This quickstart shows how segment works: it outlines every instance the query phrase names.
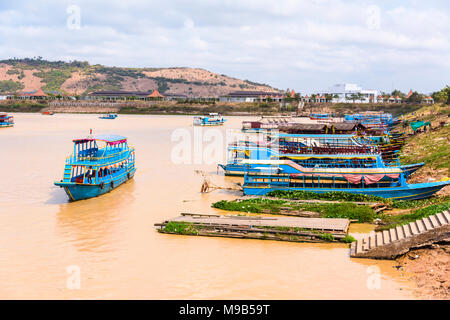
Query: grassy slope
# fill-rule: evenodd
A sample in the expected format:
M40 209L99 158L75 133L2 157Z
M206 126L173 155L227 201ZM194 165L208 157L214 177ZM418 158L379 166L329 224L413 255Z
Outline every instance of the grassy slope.
M402 150L400 159L402 163L408 164L420 162L425 162L425 166L416 172L412 177L411 182L425 182L429 177L438 180L450 176L450 127L449 122L443 127L439 127L439 122L448 122L448 117L450 110L449 105L434 105L421 108L413 114L409 114L404 118L409 121L417 120L430 121L432 125L436 130L429 131L409 137L406 144ZM406 132L410 133L413 131L409 127Z

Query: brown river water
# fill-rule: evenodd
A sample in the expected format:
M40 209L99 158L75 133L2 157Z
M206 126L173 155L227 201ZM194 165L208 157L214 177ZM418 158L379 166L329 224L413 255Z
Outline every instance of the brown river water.
M412 283L395 268L396 262L361 259L350 259L348 246L343 244L315 244L186 236L159 234L152 225L185 212L210 213L225 213L210 207L212 202L240 197L239 191L218 190L205 194L199 192L203 179L195 170L203 170L215 185L229 187L242 179L225 177L222 172L217 173L216 163L176 164L171 155L177 142L171 140L174 130L181 128L188 133L193 133L192 116L153 116L121 115L115 120L100 120L97 115L65 114L46 116L38 114L14 114L16 125L12 128L0 129L0 299L408 299L412 298ZM101 197L70 203L63 190L52 183L62 178L65 158L72 152L72 138L87 136L91 127L96 134L117 134L126 136L136 149L136 174L134 179ZM210 130L224 133L227 129L240 128L243 117L229 117L224 127L203 129L204 133ZM372 231L371 225L352 225L350 231L354 237Z

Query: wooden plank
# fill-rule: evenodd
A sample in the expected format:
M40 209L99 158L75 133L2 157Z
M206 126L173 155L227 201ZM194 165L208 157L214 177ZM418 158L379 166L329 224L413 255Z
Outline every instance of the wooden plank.
M291 227L318 230L328 232L342 232L346 233L348 229L349 223L349 219L321 218L286 217L278 217L274 218L262 217L230 216L199 216L185 215L168 220L170 221L191 223L214 224L248 226L246 227L255 226Z

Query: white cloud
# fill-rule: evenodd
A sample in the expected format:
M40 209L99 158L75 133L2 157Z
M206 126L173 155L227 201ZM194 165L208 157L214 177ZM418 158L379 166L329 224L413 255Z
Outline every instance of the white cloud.
M365 86L391 85L390 78L395 72L396 82L401 89L409 88L412 81L422 87L417 90L432 91L448 80L450 55L450 15L447 1L437 2L435 8L429 3L413 1L401 2L397 0L376 3L380 16L378 26L369 20L374 11L371 2L332 0L301 1L295 0L257 0L137 1L109 1L79 0L73 2L81 8L81 29L69 30L66 25L67 16L67 4L52 0L37 4L20 0L13 2L0 4L0 58L41 56L50 59L63 59L67 57L110 65L127 66L185 66L200 67L241 78L268 83L281 88L290 87L305 91L327 87L335 81L355 81L366 79Z

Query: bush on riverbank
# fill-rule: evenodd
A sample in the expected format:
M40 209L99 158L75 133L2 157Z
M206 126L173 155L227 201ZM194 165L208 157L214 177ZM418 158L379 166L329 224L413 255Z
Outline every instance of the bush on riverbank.
M0 104L0 111L5 112L40 112L42 109L47 107L47 104L35 103L17 104L15 103L13 104Z

